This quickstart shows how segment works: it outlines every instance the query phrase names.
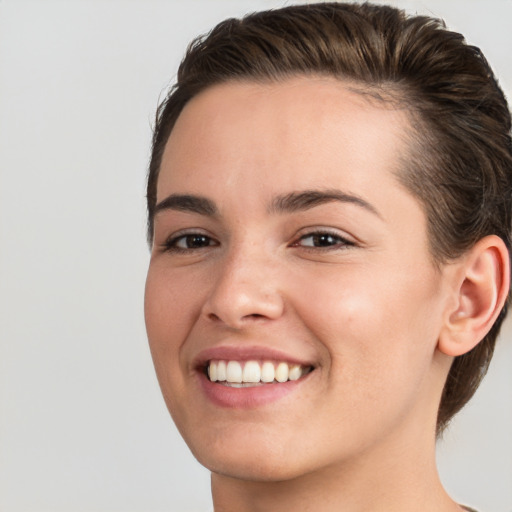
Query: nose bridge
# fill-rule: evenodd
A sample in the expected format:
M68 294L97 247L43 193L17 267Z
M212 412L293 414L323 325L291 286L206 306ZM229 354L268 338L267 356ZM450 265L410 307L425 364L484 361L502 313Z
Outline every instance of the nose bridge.
M242 241L235 244L227 250L224 256L218 263L217 270L218 274L210 295L205 305L205 313L209 318L237 328L254 319L276 319L282 314L284 305L280 289L276 264L272 256L260 246L249 241Z

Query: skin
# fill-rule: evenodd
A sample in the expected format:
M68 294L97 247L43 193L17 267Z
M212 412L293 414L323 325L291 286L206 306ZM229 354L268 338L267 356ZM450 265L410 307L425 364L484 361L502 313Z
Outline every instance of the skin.
M441 393L452 357L439 350L439 339L456 307L461 279L461 265L434 266L428 245L425 216L420 204L396 179L399 156L407 153L406 133L410 129L407 113L370 100L334 79L296 78L273 84L229 83L211 87L190 101L178 119L166 147L159 176L157 204L176 193L205 197L218 209L214 215L178 208L162 208L155 217L155 235L146 287L145 312L150 346L159 382L172 417L196 458L211 470L215 512L292 510L345 511L461 511L440 485L435 466L435 421ZM241 409L220 407L204 396L193 360L203 350L218 346L259 346L278 349L313 365L315 369L295 390L279 400L252 408ZM365 202L331 200L307 209L276 211L269 208L277 196L306 191L336 189ZM330 245L318 247L312 234L328 232ZM201 234L201 244L191 244L184 234Z

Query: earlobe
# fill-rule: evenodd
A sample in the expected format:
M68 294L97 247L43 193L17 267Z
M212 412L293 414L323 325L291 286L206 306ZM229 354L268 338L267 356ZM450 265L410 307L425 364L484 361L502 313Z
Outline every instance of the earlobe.
M454 307L449 311L438 341L438 349L445 354L451 356L458 356L470 351L484 338L491 328L503 307L508 295L510 276L510 260L508 251L502 239L493 234L482 239L457 263L460 271L456 273L457 279L455 286L456 299Z

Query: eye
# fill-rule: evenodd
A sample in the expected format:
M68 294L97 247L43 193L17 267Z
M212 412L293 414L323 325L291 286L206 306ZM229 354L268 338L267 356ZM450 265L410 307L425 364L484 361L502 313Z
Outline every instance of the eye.
M355 245L354 243L341 236L340 235L324 231L315 232L306 234L300 237L298 241L293 244L293 246L297 246L315 249L337 249Z
M164 250L171 252L190 252L196 250L218 245L218 243L213 238L201 233L188 233L176 236L173 236L164 243Z

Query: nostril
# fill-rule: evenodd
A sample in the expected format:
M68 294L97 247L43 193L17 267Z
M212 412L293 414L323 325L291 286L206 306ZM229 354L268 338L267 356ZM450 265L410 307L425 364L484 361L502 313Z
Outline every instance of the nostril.
M265 318L265 315L254 313L256 314L250 314L243 317L242 316L242 320L247 319L253 319L257 320ZM213 313L209 313L208 315L208 319L212 321L217 322L222 321L220 317L217 314Z

